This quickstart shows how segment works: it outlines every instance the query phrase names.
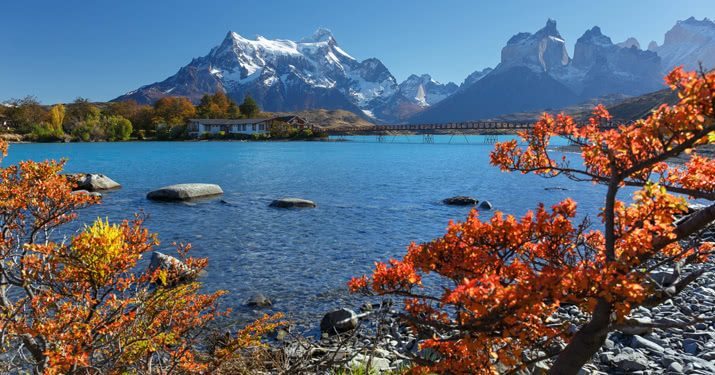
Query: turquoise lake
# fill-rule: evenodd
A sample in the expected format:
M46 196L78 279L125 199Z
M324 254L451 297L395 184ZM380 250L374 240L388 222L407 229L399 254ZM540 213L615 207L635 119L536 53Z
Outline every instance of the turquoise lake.
M455 136L452 144L445 143L451 136L437 136L434 144L423 144L421 136L395 138L394 142L376 143L374 137L354 137L348 142L150 142L51 144L13 144L4 165L26 159L38 160L68 158L67 172L104 173L123 185L122 189L105 194L101 205L81 210L79 220L84 223L100 217L116 221L132 217L136 211L148 214L147 227L160 235L160 251L175 255L171 242L191 242L193 256L209 257L208 271L202 280L208 290L223 289L231 292L222 304L234 308L239 320L261 313L242 306L252 292L262 292L274 300L271 310L286 312L289 318L305 326L314 326L328 309L347 306L357 307L363 302L360 297L348 295L345 284L351 277L370 271L374 261L401 256L410 242L427 241L442 234L450 219L463 219L471 208L444 206L440 200L457 195L468 195L491 202L495 209L520 216L539 202L551 205L567 197L577 199L580 213L587 214L596 222L597 209L602 201L603 188L589 183L577 183L561 177L550 179L516 173L503 173L488 163L492 146L482 144L482 136ZM165 185L189 182L217 183L226 191L222 198L191 204L154 203L145 198L147 192ZM303 210L281 210L267 207L271 200L279 197L299 197L316 201L318 208ZM491 210L482 214L489 218Z

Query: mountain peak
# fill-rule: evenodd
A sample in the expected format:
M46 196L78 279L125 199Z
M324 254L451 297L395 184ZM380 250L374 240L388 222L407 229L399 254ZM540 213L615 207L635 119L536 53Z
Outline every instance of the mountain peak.
M636 47L634 48L639 49L641 48L640 44L637 39L633 37L630 37L624 41L617 44L617 46L621 47L622 48L631 48Z
M336 41L330 29L320 27L309 37L303 38L300 42L308 43L327 42L331 42L336 44Z
M538 32L536 33L542 32L546 33L548 35L556 36L560 36L560 35L557 29L557 24L556 20L549 18L547 21L545 26Z
M587 44L596 45L602 47L608 47L613 45L612 41L609 37L604 35L601 30L599 26L595 26L588 30L577 40L577 44Z

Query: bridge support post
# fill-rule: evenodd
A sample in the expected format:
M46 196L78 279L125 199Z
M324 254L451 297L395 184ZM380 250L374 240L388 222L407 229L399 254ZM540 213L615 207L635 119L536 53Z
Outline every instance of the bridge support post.
M423 134L423 143L433 144L434 142L434 135L432 134Z
M483 144L494 144L498 142L498 135L494 134L488 134L484 136Z

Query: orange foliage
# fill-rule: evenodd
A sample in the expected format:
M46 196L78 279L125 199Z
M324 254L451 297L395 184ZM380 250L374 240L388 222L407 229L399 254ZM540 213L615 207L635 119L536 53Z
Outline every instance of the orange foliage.
M680 194L715 201L715 162L710 158L698 155L692 150L713 140L715 132L715 73L695 74L676 69L665 78L670 86L679 92L680 102L673 106L661 106L645 119L612 127L610 113L602 106L597 106L587 124L577 124L569 115L545 115L529 130L519 134L528 146L521 148L513 141L497 144L490 161L505 171L517 171L551 177L562 175L575 180L591 181L608 187L601 216L603 230L592 230L586 222L575 224L576 202L567 199L548 210L542 205L518 218L498 212L489 220L480 220L477 211L472 211L464 222L451 222L444 236L425 244L411 244L404 258L376 264L374 274L352 279L348 284L352 291L405 296L405 322L430 336L421 346L439 352L441 360L414 368L414 372L459 373L493 373L522 368L530 361L538 360L534 354L539 350L553 352L555 342L561 340L569 345L560 353L573 358L562 358L557 351L555 367L574 360L579 368L598 349L579 347L583 341L571 341L577 335L593 334L569 329L573 322L553 321L555 310L567 303L594 315L592 324L601 324L597 317L605 315L605 333L615 324L623 323L633 307L666 301L662 288L649 278L649 272L659 266L706 261L711 252L712 244L689 243L684 245L681 240L698 231L715 218L712 207L699 219L676 225L674 216L687 212L687 201ZM548 149L553 136L567 137L580 146L584 167L574 168L565 157L554 159ZM693 156L683 169L665 164L666 159L688 152ZM617 200L617 191L624 186L639 186L630 203ZM421 283L426 274L439 275L439 293ZM587 352L582 359L573 359L578 350Z
M158 245L157 237L142 227L142 218L115 224L100 220L84 228L68 241L54 242L51 237L52 230L76 218L75 210L99 202L90 195L73 193L70 180L60 174L64 163L28 161L0 169L0 328L3 350L21 350L26 362L16 364L18 370L29 369L48 374L143 373L198 373L214 369L246 347L260 344L260 336L277 327L279 317L265 317L248 326L215 355L206 352L199 344L208 324L226 313L218 310L217 302L223 292L202 294L199 282L157 283L160 278L166 281L166 270L136 272L138 261ZM185 262L196 274L208 264L205 259L184 258ZM4 156L8 146L0 140L0 150ZM183 257L188 250L187 246L178 248Z

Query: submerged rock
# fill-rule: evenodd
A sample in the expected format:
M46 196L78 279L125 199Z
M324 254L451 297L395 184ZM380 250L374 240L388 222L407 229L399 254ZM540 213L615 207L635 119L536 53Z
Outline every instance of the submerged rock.
M84 190L92 192L122 188L120 184L108 177L102 174L75 174L68 177L77 184L74 190Z
M92 192L85 190L75 190L71 193L74 194L86 194L95 197L99 197L100 199L103 195L101 193L97 192Z
M262 293L257 293L255 294L254 294L247 300L246 305L252 307L267 307L272 305L272 301Z
M199 183L186 183L167 186L151 192L147 194L147 198L151 200L164 201L182 201L200 198L215 196L223 194L223 191L219 185Z
M454 196L456 197L451 197L443 200L442 202L447 205L464 206L472 205L476 205L479 201L471 197L465 196Z
M346 332L356 328L358 324L358 315L353 311L346 308L341 308L341 309L332 311L325 314L320 323L320 331L332 335L339 333Z
M278 208L313 208L317 206L314 202L309 200L297 198L281 198L274 201L268 206Z

